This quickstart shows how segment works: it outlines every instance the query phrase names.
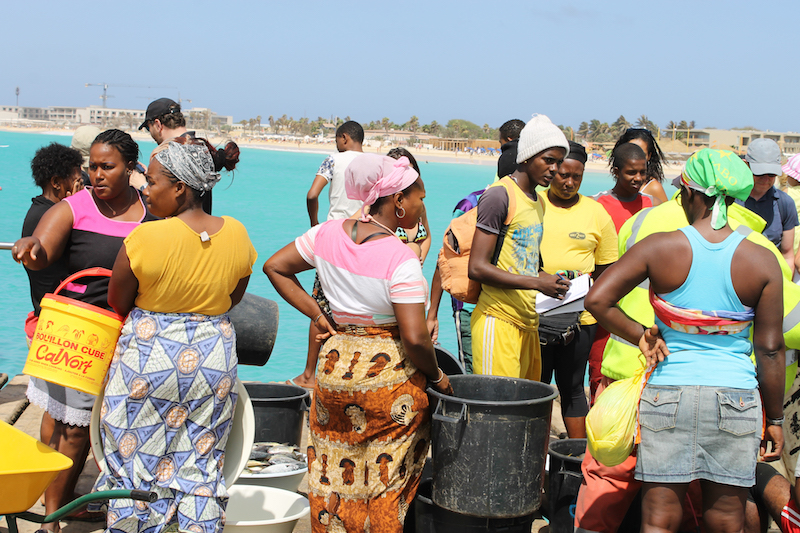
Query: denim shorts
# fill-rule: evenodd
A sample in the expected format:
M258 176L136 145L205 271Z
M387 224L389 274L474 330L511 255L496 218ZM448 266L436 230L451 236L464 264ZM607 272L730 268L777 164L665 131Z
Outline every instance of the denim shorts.
M643 390L640 403L641 442L639 446L634 479L651 483L688 483L697 478L723 484L750 488L755 482L755 471L762 427L762 411L760 394L756 388L751 390L700 386L667 386L647 385Z

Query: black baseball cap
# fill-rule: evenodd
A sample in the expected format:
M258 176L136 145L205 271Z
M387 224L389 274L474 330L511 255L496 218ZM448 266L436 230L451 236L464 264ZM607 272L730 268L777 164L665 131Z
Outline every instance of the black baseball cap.
M147 108L144 122L140 125L139 130L146 128L148 122L160 117L171 113L180 112L181 109L179 104L168 98L160 98L150 103Z

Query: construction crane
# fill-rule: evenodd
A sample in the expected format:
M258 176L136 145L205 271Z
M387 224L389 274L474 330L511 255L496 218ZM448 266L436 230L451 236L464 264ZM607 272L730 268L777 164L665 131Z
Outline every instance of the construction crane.
M107 100L109 97L108 93L107 95L108 84L102 83L104 84L100 84L86 83L85 85L86 87L93 86L102 86L103 88L103 93L101 97L100 97L102 101L102 107L105 108L107 107Z
M109 86L115 87L134 88L161 89L178 89L177 87L169 86L151 86L129 85L121 85L102 83L86 83L85 86L87 87L94 86L103 87L103 94L99 97L102 101L102 107L105 108L107 107L107 99L113 97L113 95L108 95L107 92Z

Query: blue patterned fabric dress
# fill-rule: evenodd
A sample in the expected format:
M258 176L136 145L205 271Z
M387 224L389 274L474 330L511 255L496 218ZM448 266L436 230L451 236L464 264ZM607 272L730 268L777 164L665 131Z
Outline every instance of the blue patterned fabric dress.
M224 454L236 401L237 361L234 330L227 315L172 314L156 313L134 308L125 322L109 372L101 414L101 433L105 456L95 490L126 489L150 490L158 493L159 499L151 504L129 500L112 500L109 504L107 519L108 532L157 533L176 530L200 533L217 533L222 531L227 494L222 473Z

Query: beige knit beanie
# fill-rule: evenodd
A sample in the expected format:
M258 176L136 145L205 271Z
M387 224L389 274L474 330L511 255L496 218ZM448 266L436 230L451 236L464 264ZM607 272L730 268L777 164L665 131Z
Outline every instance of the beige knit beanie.
M569 153L569 144L563 132L555 125L551 121L546 115L540 114L534 114L532 118L521 131L518 143L516 163L519 164L527 160L541 152L554 147L562 147L566 151L565 155Z

